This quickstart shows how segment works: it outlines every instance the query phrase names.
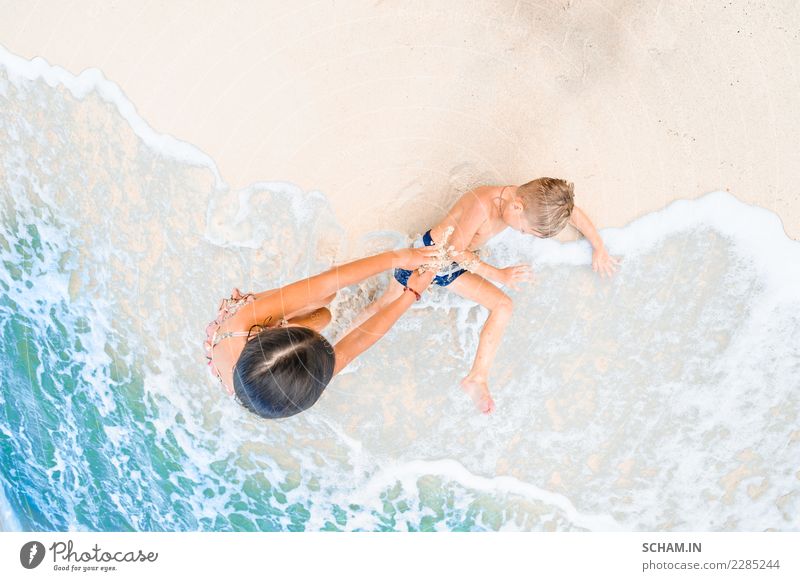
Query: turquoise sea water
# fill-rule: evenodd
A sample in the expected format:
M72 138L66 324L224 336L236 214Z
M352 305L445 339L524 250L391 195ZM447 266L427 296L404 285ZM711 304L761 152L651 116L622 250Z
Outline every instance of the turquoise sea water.
M250 416L225 396L206 371L201 347L205 325L229 289L264 290L321 270L337 259L407 243L407 233L375 232L350 250L323 194L273 180L240 192L227 190L212 161L197 149L150 129L117 87L92 70L77 78L40 60L26 62L0 49L0 366L0 486L4 527L28 530L765 530L800 530L800 247L784 235L777 217L720 192L693 202L681 202L604 236L613 253L625 256L623 272L611 282L593 276L586 242L563 244L504 235L491 246L490 258L499 265L531 260L537 269L537 284L514 295L516 308L491 381L499 410L491 419L477 415L456 385L470 365L485 312L445 293L432 293L349 371L335 380L314 410L283 422L265 422ZM386 282L385 276L341 292L334 305L333 339L349 320Z

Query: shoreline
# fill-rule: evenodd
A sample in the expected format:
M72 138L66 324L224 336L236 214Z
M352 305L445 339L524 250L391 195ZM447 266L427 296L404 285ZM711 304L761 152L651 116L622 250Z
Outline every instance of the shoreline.
M788 237L800 239L800 156L792 143L800 128L793 97L800 91L798 75L789 74L797 57L787 34L800 26L800 13L733 2L722 7L703 5L686 14L669 5L641 6L630 0L619 0L606 7L567 4L542 6L486 1L467 7L454 1L437 6L389 1L375 5L315 3L289 11L276 1L230 10L211 5L204 11L189 11L180 6L158 7L88 2L66 14L41 6L17 5L0 25L0 45L27 59L40 56L74 74L94 67L119 87L135 111L156 132L193 145L218 165L219 173L236 192L260 181L286 181L324 192L352 243L368 232L392 227L410 233L426 229L446 211L445 201L468 185L487 182L520 184L545 174L565 178L576 183L576 200L599 228L620 227L677 199L692 199L719 189L779 214ZM575 239L575 232L565 232L558 239Z

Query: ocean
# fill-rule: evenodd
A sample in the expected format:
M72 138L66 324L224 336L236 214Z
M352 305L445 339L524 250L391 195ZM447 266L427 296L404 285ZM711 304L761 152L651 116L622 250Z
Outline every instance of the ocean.
M305 191L275 175L240 192L229 189L212 159L197 148L148 126L119 88L95 69L76 76L39 58L27 62L0 47L0 365L0 521L5 529L34 531L591 530L759 531L800 529L800 243L787 238L777 215L721 191L675 203L621 228L601 230L609 251L623 258L621 271L610 281L592 273L589 243L531 239L509 231L492 241L485 255L496 266L529 261L537 271L535 284L511 293L516 307L489 381L498 408L491 417L480 416L458 386L472 359L486 311L442 290L432 290L376 346L334 380L312 410L281 422L260 420L231 401L206 370L202 347L205 326L233 287L260 292L321 271L337 261L408 244L415 233L380 230L349 246L323 191ZM333 341L389 281L386 274L340 292L332 306L335 323L325 334Z

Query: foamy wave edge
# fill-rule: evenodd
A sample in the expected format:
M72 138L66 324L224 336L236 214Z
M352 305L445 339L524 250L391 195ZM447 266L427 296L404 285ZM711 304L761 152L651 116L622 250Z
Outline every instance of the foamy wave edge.
M227 188L212 158L195 146L170 135L156 132L138 113L134 105L125 95L117 84L107 79L99 68L87 68L77 76L59 66L49 64L44 58L38 57L28 60L13 54L0 43L0 64L7 70L10 81L15 83L21 80L37 81L42 80L54 88L59 85L67 89L75 98L82 99L94 90L105 101L115 106L121 115L140 139L155 151L167 157L195 166L205 167L214 175L216 188L223 190Z
M441 459L431 461L417 460L400 463L381 468L354 496L367 502L379 498L381 492L400 482L404 490L415 490L418 479L424 475L437 476L449 481L457 483L469 490L488 493L515 494L530 500L536 500L560 510L569 521L575 525L593 531L616 531L625 530L611 515L581 513L566 496L540 488L511 476L484 477L472 473L459 462L453 459Z
M637 218L622 228L607 228L599 230L610 255L618 254L630 257L644 254L667 236L703 226L711 228L728 237L737 250L754 261L760 273L772 280L778 274L783 281L800 282L800 265L786 260L800 258L800 243L789 238L778 215L770 210L743 202L730 193L723 191L715 191L694 199L684 199L673 201L664 208ZM580 265L591 263L591 247L588 241L582 240L565 244L552 239L538 240L530 255L538 264L567 264Z

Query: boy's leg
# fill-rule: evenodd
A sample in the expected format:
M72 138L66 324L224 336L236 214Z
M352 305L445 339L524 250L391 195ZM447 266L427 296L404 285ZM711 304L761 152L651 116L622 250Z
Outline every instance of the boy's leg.
M448 287L461 296L478 303L488 309L490 313L481 331L476 355L470 373L461 381L461 386L473 399L481 412L488 413L494 410L494 403L489 392L487 382L489 372L504 331L512 313L513 301L495 285L475 273L466 272L453 281Z

